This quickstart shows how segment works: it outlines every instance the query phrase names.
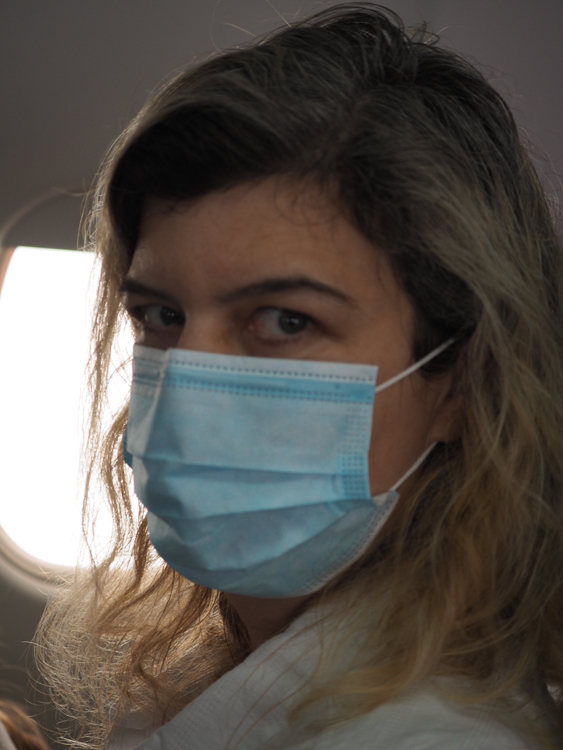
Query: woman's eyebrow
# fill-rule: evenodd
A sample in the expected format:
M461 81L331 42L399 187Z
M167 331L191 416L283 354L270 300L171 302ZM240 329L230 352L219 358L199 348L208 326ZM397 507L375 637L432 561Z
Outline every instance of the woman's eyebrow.
M331 297L352 307L357 307L355 301L348 295L334 287L307 277L301 276L297 277L285 277L269 279L246 285L223 294L217 299L221 303L226 303L238 301L250 297L255 297L278 292L307 290Z
M307 290L331 297L352 307L358 307L351 297L340 290L327 284L305 277L299 277L285 277L270 279L246 285L227 292L218 296L218 302L222 304L234 302L250 297L256 297L277 292ZM176 301L168 294L160 290L127 277L118 288L121 294L130 293L153 297L157 297L172 302Z
M151 297L157 297L172 302L174 302L173 298L167 293L142 283L130 278L126 278L121 284L119 288L119 294L131 293Z

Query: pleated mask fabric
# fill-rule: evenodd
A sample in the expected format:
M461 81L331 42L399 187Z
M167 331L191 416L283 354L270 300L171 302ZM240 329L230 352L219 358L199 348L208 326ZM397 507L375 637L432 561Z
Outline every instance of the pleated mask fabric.
M128 425L124 443L124 457L133 468L136 495L148 510L149 534L154 547L169 565L191 581L217 590L259 597L289 597L314 592L361 555L392 512L399 496L394 489L375 498L370 495L368 456L378 368L374 366L325 362L246 357L173 349L163 351L138 345L134 346L133 379ZM410 373L411 367L393 381Z

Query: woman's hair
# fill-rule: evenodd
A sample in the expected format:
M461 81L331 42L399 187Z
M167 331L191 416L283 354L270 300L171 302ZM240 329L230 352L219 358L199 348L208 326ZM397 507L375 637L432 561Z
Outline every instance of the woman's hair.
M364 713L429 678L448 678L448 697L463 704L491 703L500 711L519 706L518 697L552 695L552 717L563 717L563 261L549 206L507 105L476 69L454 53L441 49L423 28L407 33L394 13L368 3L336 6L248 46L216 55L184 71L152 98L114 146L102 171L92 218L92 242L102 261L91 378L93 397L87 489L101 476L115 520L114 551L91 572L78 577L46 614L40 653L55 689L97 742L127 706L140 707L161 717L178 710L192 695L243 658L249 649L244 627L219 593L188 583L158 559L149 544L145 514L137 509L121 454L126 408L105 432L101 427L113 338L124 314L118 292L134 253L145 203L153 197L180 203L244 183L279 177L299 190L313 185L387 256L415 311L414 361L451 336L456 343L424 368L427 379L451 371L459 405L458 439L437 447L424 467L412 502L381 543L315 597L333 604L342 649L355 649L356 657L338 672L336 656L319 669L308 694L294 710L294 719L306 720L310 707L330 698L326 724ZM562 739L541 736L546 747L563 748ZM366 634L359 647L356 634Z
M0 699L0 721L4 726L16 750L49 750L49 747L37 724L18 704L8 700Z

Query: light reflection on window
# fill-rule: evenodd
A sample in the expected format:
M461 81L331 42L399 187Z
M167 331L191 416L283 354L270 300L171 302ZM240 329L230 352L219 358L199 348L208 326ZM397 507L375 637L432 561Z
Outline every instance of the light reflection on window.
M84 376L88 350L88 339L97 279L93 255L89 253L19 247L11 258L0 294L0 525L16 544L29 554L51 564L73 566L77 563L81 528L81 498L79 494L78 469L82 438L82 426L79 418L81 399L85 394ZM129 389L128 374L114 379L113 402L115 406L122 401ZM96 529L101 545L109 537L109 518L100 510ZM132 345L131 334L123 332L121 349L130 352Z

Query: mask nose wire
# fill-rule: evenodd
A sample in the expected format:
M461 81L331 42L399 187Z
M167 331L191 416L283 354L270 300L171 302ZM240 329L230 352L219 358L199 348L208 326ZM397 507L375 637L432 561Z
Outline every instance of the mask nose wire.
M433 350L408 368L396 375L375 388L375 393L382 391L400 381L419 369L425 364L437 356L443 351L453 344L456 338L451 338Z

